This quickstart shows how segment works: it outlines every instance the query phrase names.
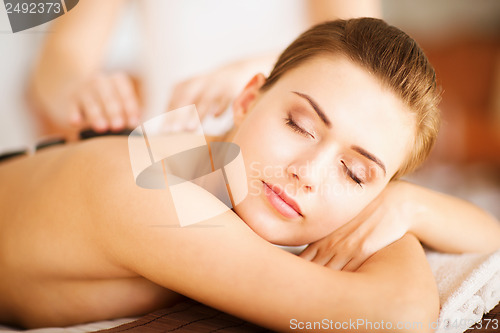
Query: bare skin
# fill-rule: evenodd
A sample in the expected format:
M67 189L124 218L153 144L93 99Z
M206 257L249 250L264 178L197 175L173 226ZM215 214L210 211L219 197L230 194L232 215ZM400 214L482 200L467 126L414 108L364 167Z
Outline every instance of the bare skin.
M0 216L0 295L0 322L29 327L60 326L89 321L142 314L172 303L179 299L179 293L252 322L280 331L290 330L289 322L293 318L312 321L326 318L338 321L360 318L375 321L422 321L423 329L411 331L429 331L427 323L436 319L438 312L437 289L421 247L415 237L408 235L372 256L355 273L335 271L307 261L276 248L258 236L231 211L203 223L220 226L199 228L151 227L157 225L173 224L174 219L171 199L166 191L140 189L134 184L128 160L127 141L121 138L108 138L46 149L31 157L21 157L0 163L0 183L9 185L0 187L0 202L4 203ZM194 189L193 200L208 200L214 204L222 204L209 195Z
M1 186L0 199L3 203L0 242L2 243L0 289L2 296L0 307L0 321L30 326L59 325L144 313L172 303L177 298L176 294L158 286L119 266L111 264L93 240L92 210L84 203L88 194L79 184L91 185L84 180L89 167L82 163L82 158L75 157L78 152L85 151L86 145L79 145L73 152L64 147L52 148L33 157L24 157L1 165L0 177L2 184L17 184L13 186ZM50 202L57 203L55 208Z

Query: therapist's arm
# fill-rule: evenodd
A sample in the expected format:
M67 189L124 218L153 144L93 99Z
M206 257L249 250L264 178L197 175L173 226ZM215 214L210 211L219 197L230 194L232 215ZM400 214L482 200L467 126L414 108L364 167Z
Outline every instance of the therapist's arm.
M208 115L220 116L227 109L236 95L244 86L249 78L258 73L263 73L267 76L270 72L279 55L281 50L271 50L267 53L253 56L235 61L207 72L189 78L176 84L172 93L167 109L172 110L190 104L196 104L197 110L201 117ZM365 16L374 17L382 17L380 0L360 0L356 1L334 0L308 0L303 11L304 17L295 25L302 26L301 31L322 22L339 18L346 19ZM177 119L178 126L182 126L186 119ZM286 11L286 7L280 9Z
M336 18L345 19L360 17L369 17L382 18L382 5L380 0L360 0L356 1L334 0L308 0L307 5L311 23L314 24L328 20L331 20Z
M86 127L90 127L97 131L119 130L128 125L134 126L139 116L139 99L133 78L124 72L106 73L102 71L103 55L116 20L121 11L124 0L84 0L68 13L53 21L35 65L31 78L29 94L33 108L46 126L46 130L69 136Z
M292 322L319 321L347 322L360 319L374 323L391 322L394 326L399 322L422 322L422 327L406 328L412 332L428 332L430 323L437 319L439 304L435 282L420 245L414 236L408 235L372 256L354 273L335 271L309 262L276 248L259 237L231 211L196 225L188 227L175 227L175 211L168 191L140 189L134 184L130 170L124 167L116 169L114 161L107 171L105 166L91 176L101 187L99 191L89 194L89 202L96 214L93 237L111 262L143 276L156 283L206 304L244 319L277 331L290 331ZM219 201L205 192L193 188L191 195L194 206L203 201L208 204L221 205ZM363 326L355 331L362 332L371 330Z

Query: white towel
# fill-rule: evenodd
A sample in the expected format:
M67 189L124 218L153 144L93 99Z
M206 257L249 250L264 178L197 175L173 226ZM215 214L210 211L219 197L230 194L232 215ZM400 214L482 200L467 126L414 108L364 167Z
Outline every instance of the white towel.
M489 254L447 254L430 251L426 251L428 261L435 277L439 291L439 295L441 307L439 319L434 328L437 328L436 333L461 333L465 331L471 326L480 321L483 315L488 312L500 302L500 250Z

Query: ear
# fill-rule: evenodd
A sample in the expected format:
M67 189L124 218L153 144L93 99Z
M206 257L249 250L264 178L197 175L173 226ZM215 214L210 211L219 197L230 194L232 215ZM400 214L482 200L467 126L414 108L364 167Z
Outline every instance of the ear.
M254 76L247 84L241 93L236 98L233 103L233 117L235 125L239 125L243 120L250 110L257 98L261 94L260 89L267 80L263 74L259 73Z

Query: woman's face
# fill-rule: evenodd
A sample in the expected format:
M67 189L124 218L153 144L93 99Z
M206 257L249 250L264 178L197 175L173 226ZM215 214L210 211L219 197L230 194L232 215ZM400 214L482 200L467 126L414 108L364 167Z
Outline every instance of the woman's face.
M320 239L352 219L382 191L392 176L398 169L409 151L414 134L414 121L412 115L400 99L363 68L342 57L315 57L287 73L265 92L258 91L266 79L261 75L254 77L234 103L235 132L232 141L240 146L245 163L249 191L245 200L235 207L236 213L259 235L272 243L284 245L301 245Z

